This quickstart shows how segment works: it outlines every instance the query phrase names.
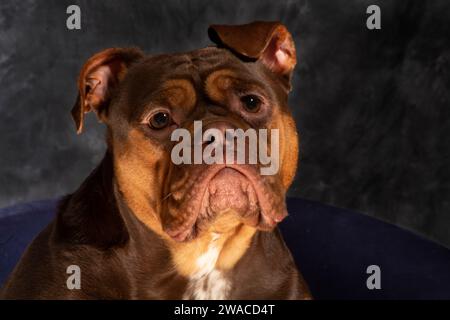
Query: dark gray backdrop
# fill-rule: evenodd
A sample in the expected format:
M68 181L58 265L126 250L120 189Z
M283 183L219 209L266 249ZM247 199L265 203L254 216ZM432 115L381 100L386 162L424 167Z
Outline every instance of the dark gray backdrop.
M73 190L101 159L104 150L103 129L92 115L88 117L85 131L80 137L76 135L69 112L76 98L76 77L84 61L96 51L113 46L139 46L149 53L184 51L208 45L206 30L211 23L244 23L256 20L282 20L294 36L298 51L299 64L294 77L294 89L290 101L301 135L301 159L298 176L289 194L364 212L412 229L450 246L450 150L450 89L450 1L443 0L329 1L253 1L233 0L211 1L75 1L25 1L1 0L0 8L0 206L60 195ZM382 12L382 30L370 31L365 27L366 7L371 4L380 5ZM82 31L66 30L66 6L77 3L82 9Z

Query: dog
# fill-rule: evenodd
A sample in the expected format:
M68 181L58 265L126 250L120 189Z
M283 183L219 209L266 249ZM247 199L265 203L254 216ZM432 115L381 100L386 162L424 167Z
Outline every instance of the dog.
M287 216L285 196L297 170L298 136L295 123L287 104L293 71L296 64L296 51L292 36L282 23L259 21L243 25L211 25L208 34L214 45L187 53L147 55L137 48L110 48L95 54L82 67L78 82L78 97L72 113L78 134L82 132L84 114L93 111L106 128L107 151L102 161L76 191L61 200L54 221L40 233L28 248L3 287L1 295L3 299L312 299L309 291L276 225ZM170 135L180 128L192 134L194 121L202 121L203 130L214 129L222 134L229 129L278 129L279 170L273 175L262 175L259 170L264 165L232 162L222 164L190 163L174 164L171 154L176 144ZM79 287L70 288L68 269L74 265L79 271ZM212 140L201 142L201 148L207 148Z

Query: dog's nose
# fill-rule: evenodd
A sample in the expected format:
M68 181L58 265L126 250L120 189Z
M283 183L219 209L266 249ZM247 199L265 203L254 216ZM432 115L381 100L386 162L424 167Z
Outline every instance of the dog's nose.
M226 141L225 138L226 130L228 129L235 130L236 128L234 125L228 122L224 121L216 121L208 124L202 129L204 129L204 133L208 132L209 129L214 129L215 132L220 134L222 138L222 141L225 145ZM204 146L212 143L216 141L216 135L212 134L205 136Z
M238 133L236 130L241 129L230 122L224 121L214 121L205 125L203 129L203 152L219 162L223 161L228 164L239 163L237 164L250 163L254 164L257 162L256 157L257 147L252 148L251 144L256 145L257 141L256 134L253 140L251 137L246 138L246 134L243 129ZM217 152L222 152L223 156L222 160L217 160ZM207 163L213 160L204 161ZM215 140L220 139L219 142Z

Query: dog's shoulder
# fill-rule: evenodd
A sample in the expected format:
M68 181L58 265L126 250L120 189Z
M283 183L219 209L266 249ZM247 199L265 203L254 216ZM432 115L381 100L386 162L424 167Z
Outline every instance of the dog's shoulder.
M57 292L60 292L54 284L63 283L64 271L58 272L54 269L58 267L54 262L58 254L53 245L51 240L55 225L54 221L37 236L27 248L23 254L19 262L11 273L2 289L0 296L3 299L59 299Z
M80 297L81 292L76 290L67 290L66 284L69 267L74 265L89 271L91 277L101 278L101 267L99 263L104 261L109 252L126 244L129 238L128 231L115 203L112 187L112 164L107 154L104 159L75 192L64 197L58 205L56 217L30 244L6 282L0 295L5 298L20 299L20 298L31 299L90 298L86 296ZM117 263L105 263L112 269Z
M79 245L88 245L93 247L106 249L111 247L124 245L129 240L129 235L123 219L120 213L114 196L113 183L112 159L108 152L98 167L92 172L75 192L63 198L60 203L57 212L53 241L60 244L65 243Z

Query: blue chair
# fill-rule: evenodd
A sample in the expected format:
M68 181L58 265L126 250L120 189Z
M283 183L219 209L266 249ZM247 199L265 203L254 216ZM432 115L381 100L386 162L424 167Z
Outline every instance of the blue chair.
M450 299L450 250L393 225L388 224L362 214L301 199L289 198L288 205L290 214L280 226L286 242L310 287L314 297L318 299ZM0 285L4 283L26 247L32 240L51 220L55 214L57 199L22 204L0 210ZM366 271L369 265L378 265L381 271L381 289L368 290L366 282L369 275Z

